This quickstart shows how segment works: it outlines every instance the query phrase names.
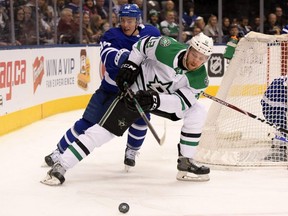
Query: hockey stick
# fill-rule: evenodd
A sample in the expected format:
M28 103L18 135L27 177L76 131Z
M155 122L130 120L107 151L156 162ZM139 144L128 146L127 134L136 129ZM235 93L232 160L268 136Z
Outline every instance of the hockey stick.
M288 130L282 128L264 119L260 118L253 114L249 112L243 110L237 107L222 100L216 97L210 95L204 92L201 94L206 97L227 107L228 107L241 113L255 119L271 126L280 132L282 132L288 134Z
M273 139L276 140L281 141L287 143L288 143L288 138L287 138L283 136L284 135L280 136L274 133L268 133L268 137L272 139L273 141Z
M131 99L133 99L135 106L138 112L145 122L155 138L160 146L163 145L164 142L166 137L166 125L165 123L164 129L164 133L161 139L159 137L149 120L146 115L142 108L135 97L134 98L134 93L132 91L128 86L127 84L124 84L126 89L126 91Z

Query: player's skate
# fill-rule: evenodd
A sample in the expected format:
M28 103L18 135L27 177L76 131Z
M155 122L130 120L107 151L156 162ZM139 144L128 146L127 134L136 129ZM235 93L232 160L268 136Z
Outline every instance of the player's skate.
M177 162L178 163L177 166L178 171L177 176L176 175L177 180L186 181L207 181L210 179L208 174L210 173L210 168L202 165L201 167L192 160L194 159L185 157L180 153L180 146L178 143L178 154L179 156Z
M65 168L62 166L60 162L56 162L58 163L55 163L51 169L51 170L48 171L46 176L42 181L41 179L41 183L52 186L56 186L60 185L64 183L65 179L64 175L66 172Z
M47 166L51 167L56 163L59 161L60 151L57 149L55 150L50 154L46 156L45 155L44 161L45 159L44 165L43 163L42 167L47 167Z
M130 168L135 166L135 160L136 154L138 157L139 152L136 150L132 149L127 146L125 150L124 165L125 163L125 170L128 172Z

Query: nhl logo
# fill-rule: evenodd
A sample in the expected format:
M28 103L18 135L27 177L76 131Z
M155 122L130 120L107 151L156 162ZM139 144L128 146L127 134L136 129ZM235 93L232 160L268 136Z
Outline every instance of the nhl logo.
M223 54L212 54L211 57L208 62L208 73L209 77L222 77L224 73L224 63Z

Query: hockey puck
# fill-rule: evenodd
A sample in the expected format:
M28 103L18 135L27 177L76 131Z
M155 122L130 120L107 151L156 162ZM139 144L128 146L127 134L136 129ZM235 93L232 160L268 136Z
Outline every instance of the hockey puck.
M121 213L127 213L128 212L130 207L129 206L127 203L121 203L118 208Z

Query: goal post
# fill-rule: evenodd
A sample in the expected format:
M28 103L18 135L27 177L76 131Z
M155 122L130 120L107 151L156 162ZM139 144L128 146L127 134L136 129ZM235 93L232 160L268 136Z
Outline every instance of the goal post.
M228 107L214 101L210 107L195 158L199 162L212 165L223 166L227 168L277 167L288 166L286 158L267 159L267 155L274 154L280 148L270 148L278 145L283 147L287 144L273 139L268 134L279 134L276 129L266 124L244 115ZM267 35L250 31L245 37L241 38L237 46L233 57L225 73L216 96L218 98L255 115L265 119L262 112L261 100L267 88L274 79L287 74L288 56L288 35ZM287 86L286 89L286 98L287 96Z

